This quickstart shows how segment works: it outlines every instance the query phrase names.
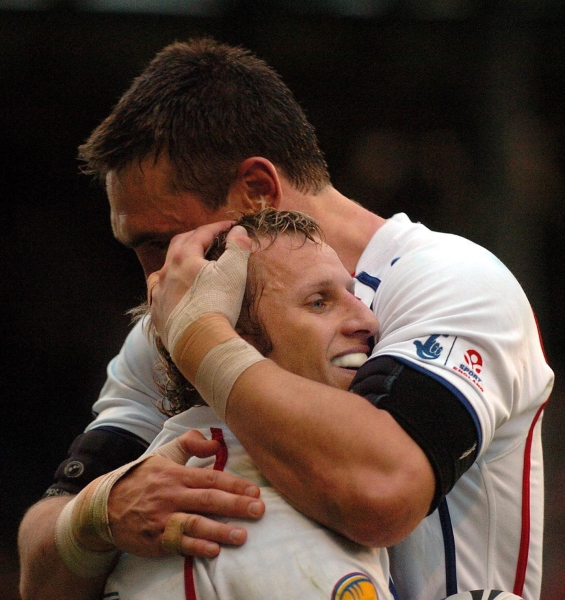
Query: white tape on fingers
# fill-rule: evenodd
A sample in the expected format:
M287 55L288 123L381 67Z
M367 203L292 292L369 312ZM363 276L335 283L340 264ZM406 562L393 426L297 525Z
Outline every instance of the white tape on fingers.
M186 520L188 516L182 513L175 513L170 516L164 531L162 539L162 545L164 549L172 554L182 555L182 538L184 534L184 528Z
M168 458L180 465L185 465L188 460L192 455L183 450L178 438L176 438L164 445L159 447L152 452L151 456L156 455Z
M215 312L223 314L227 317L233 328L238 320L245 289L247 274L247 267L250 251L240 249L235 242L227 241L226 250L218 260L207 263L200 271L191 287L173 310L168 318L162 333L162 340L169 352L173 353L176 344L188 326L204 314Z

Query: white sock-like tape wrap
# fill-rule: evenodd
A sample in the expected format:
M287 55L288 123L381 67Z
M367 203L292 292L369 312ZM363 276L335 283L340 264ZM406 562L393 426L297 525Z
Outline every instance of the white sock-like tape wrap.
M108 499L113 485L121 478L134 468L152 456L159 455L170 459L179 464L185 464L189 456L181 447L177 438L150 453L115 470L100 477L91 483L66 505L57 520L55 531L55 540L57 549L65 564L72 572L81 577L90 578L106 573L118 553L118 548L107 551L97 551L89 549L82 544L75 534L74 527L78 518L74 513L77 502L84 502L86 497L90 494L90 488L94 485L94 490L87 502L85 517L88 525L92 532L109 545L116 546L111 532L108 514Z
M195 387L202 397L221 419L225 422L226 406L229 394L237 378L250 366L262 360L267 360L255 348L238 336L216 346L207 354L198 367L195 378Z
M247 275L247 265L250 251L240 249L235 242L228 241L224 252L217 261L211 261L201 269L191 287L173 310L167 320L161 337L168 351L173 354L175 346L179 338L190 324L206 313L220 313L226 315L233 328L238 320L245 291Z
M56 547L66 566L75 574L84 578L92 578L106 573L112 564L118 553L117 549L112 550L105 552L99 552L90 550L79 543L74 534L72 528L72 515L78 497L74 497L70 502L66 504L59 516L56 525L55 535Z

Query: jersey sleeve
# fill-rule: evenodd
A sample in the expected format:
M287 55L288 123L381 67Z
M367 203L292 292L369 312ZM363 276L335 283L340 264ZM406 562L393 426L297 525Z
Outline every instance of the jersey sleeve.
M139 321L128 335L120 352L109 364L107 370L107 379L99 397L93 406L95 418L88 426L86 431L101 428L117 428L124 430L150 444L161 429L167 417L159 411L158 407L162 399L155 382L155 368L158 358L157 351L144 332L142 321Z
M364 397L377 407L390 413L397 422L420 447L426 455L434 472L435 480L435 492L430 507L431 513L474 461L478 445L477 440L477 430L469 413L448 387L443 385L435 379L390 356L380 356L367 361L358 371L349 390Z
M380 335L372 356L391 356L436 380L448 389L466 409L473 420L477 432L478 456L491 444L496 431L507 423L511 416L536 409L534 399L544 397L543 388L548 385L550 369L545 362L533 313L520 285L504 265L489 252L461 238L447 236L448 244L421 245L394 260L375 294L374 308L380 322ZM541 377L532 373L536 368L542 371ZM522 426L518 419L514 419L517 430Z

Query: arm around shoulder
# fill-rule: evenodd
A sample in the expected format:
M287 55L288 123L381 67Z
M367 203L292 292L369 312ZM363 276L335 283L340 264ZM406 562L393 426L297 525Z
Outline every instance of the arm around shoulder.
M290 374L269 361L262 361L247 369L236 381L228 402L228 425L272 484L299 511L354 541L369 546L389 546L406 537L428 513L433 498L435 486L434 473L423 451L386 411L378 409L363 397Z

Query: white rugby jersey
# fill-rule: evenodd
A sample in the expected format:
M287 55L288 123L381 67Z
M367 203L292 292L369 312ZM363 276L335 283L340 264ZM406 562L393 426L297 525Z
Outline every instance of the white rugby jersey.
M111 360L107 368L107 378L99 397L93 406L93 412L96 418L87 426L86 431L102 427L117 427L132 432L150 445L161 430L167 417L157 409L162 397L155 384L155 366L158 362L158 354L154 344L150 343L144 329L142 320L139 320L129 333L118 355Z
M553 384L553 373L546 363L533 312L519 284L504 265L488 251L458 236L433 232L400 213L378 230L358 262L356 294L372 307L380 322L380 334L372 356L391 355L443 383L458 397L475 421L480 445L477 460L461 478L436 511L425 519L407 539L391 550L391 569L401 600L434 600L461 591L483 588L510 590L528 600L538 600L540 592L542 559L543 496L543 467L540 431L542 411Z
M233 435L208 407L196 407L170 419L148 451L171 440L189 429L198 429L205 435L221 441L222 449L216 456L208 459L191 458L188 462L189 466L221 469L253 481L261 487L261 495L267 510L260 520L229 520L245 527L249 533L246 543L239 548L224 546L216 559L185 558L174 556L159 559L141 558L123 554L107 581L104 596L105 600L226 600L259 598L273 600L296 598L328 600L392 600L393 596L389 589L389 564L386 550L363 547L329 531L292 508L269 484Z
M507 269L490 252L460 237L433 232L400 213L387 221L375 234L358 263L356 292L375 312L380 322L380 336L373 355L392 355L438 379L452 390L472 415L481 439L477 462L461 478L438 511L433 512L404 542L390 550L391 568L401 600L436 600L454 592L483 588L513 590L527 600L537 600L540 594L543 523L543 468L540 433L543 406L552 388L553 374L545 361L532 311L522 289ZM88 429L104 425L127 429L150 442L163 426L164 416L154 408L159 396L154 383L152 368L157 356L138 324L132 330L118 356L108 366L108 381L93 409L98 416Z

